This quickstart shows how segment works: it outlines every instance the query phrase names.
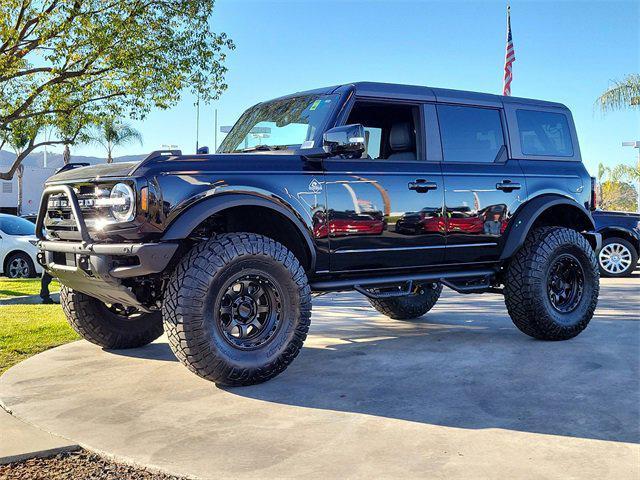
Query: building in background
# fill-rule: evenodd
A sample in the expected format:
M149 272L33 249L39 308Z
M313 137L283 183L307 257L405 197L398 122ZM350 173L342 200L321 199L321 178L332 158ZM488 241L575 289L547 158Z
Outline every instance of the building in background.
M50 176L54 174L56 169L30 166L25 166L23 181L23 196L22 215L36 214L44 187L44 183ZM17 175L10 181L0 181L0 213L4 213L17 214L18 189L18 184Z
M37 214L38 209L45 181L59 169L63 166L62 154L48 153L47 167L44 167L44 160L42 151L28 156L23 162L24 167L23 190L22 215ZM18 186L17 174L11 181L0 180L0 213L17 214ZM0 151L0 170L7 171L16 157L12 152ZM72 156L72 162L85 162L93 165L106 162L105 158L78 156ZM134 161L141 160L145 155L117 157L113 162L126 161Z

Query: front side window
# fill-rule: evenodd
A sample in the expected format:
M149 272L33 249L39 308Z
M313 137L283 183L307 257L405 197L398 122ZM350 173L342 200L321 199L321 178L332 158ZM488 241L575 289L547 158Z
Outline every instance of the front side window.
M357 100L354 105L346 122L348 124L362 124L365 130L365 143L366 149L362 158L375 160L416 161L418 156L417 125L416 120L419 114L419 107L414 105L386 103L379 103Z
M518 109L516 113L522 153L526 155L543 156L555 156L568 157L573 156L573 149L570 131L567 119L564 114L539 111Z
M442 142L444 161L449 162L484 163L490 163L496 161L501 150L505 143L499 110L482 108L442 105L438 105L437 110Z
M291 148L311 148L321 146L321 138L322 129L338 102L338 95L305 95L294 97L261 103L248 109L240 118L223 141L218 151L222 153L234 153L255 150L277 150Z
M35 225L31 222L23 218L14 216L0 216L0 230L8 235L35 235Z

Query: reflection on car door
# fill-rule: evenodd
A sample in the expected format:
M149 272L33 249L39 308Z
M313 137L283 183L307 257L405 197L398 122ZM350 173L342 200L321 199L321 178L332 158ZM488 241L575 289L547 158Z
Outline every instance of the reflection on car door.
M514 211L526 197L525 179L518 161L509 158L502 126L502 116L499 109L462 106L441 105L437 106L444 160L442 166L445 191L445 224L447 239L445 262L453 263L494 261L498 259L503 234Z
M391 104L356 103L347 123L360 123L365 126L369 143L366 157L358 159L328 159L324 161L328 211L324 224L315 227L316 235L328 235L331 255L331 271L405 268L442 263L444 258L443 187L440 163L426 161L422 130L421 111L419 106L399 106Z

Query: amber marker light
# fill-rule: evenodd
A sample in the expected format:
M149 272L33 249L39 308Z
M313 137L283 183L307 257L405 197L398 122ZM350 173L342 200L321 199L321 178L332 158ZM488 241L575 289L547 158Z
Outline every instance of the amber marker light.
M141 211L146 212L148 211L148 187L142 187L140 191L140 207Z

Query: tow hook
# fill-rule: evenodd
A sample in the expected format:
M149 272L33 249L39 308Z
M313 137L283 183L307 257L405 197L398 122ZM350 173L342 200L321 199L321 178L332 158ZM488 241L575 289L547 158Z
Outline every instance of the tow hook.
M42 251L38 251L38 252L36 255L36 259L39 264L43 267L47 266L46 265L46 262L44 252Z
M91 272L89 260L89 256L87 255L79 255L77 259L77 266L86 273L90 274Z

